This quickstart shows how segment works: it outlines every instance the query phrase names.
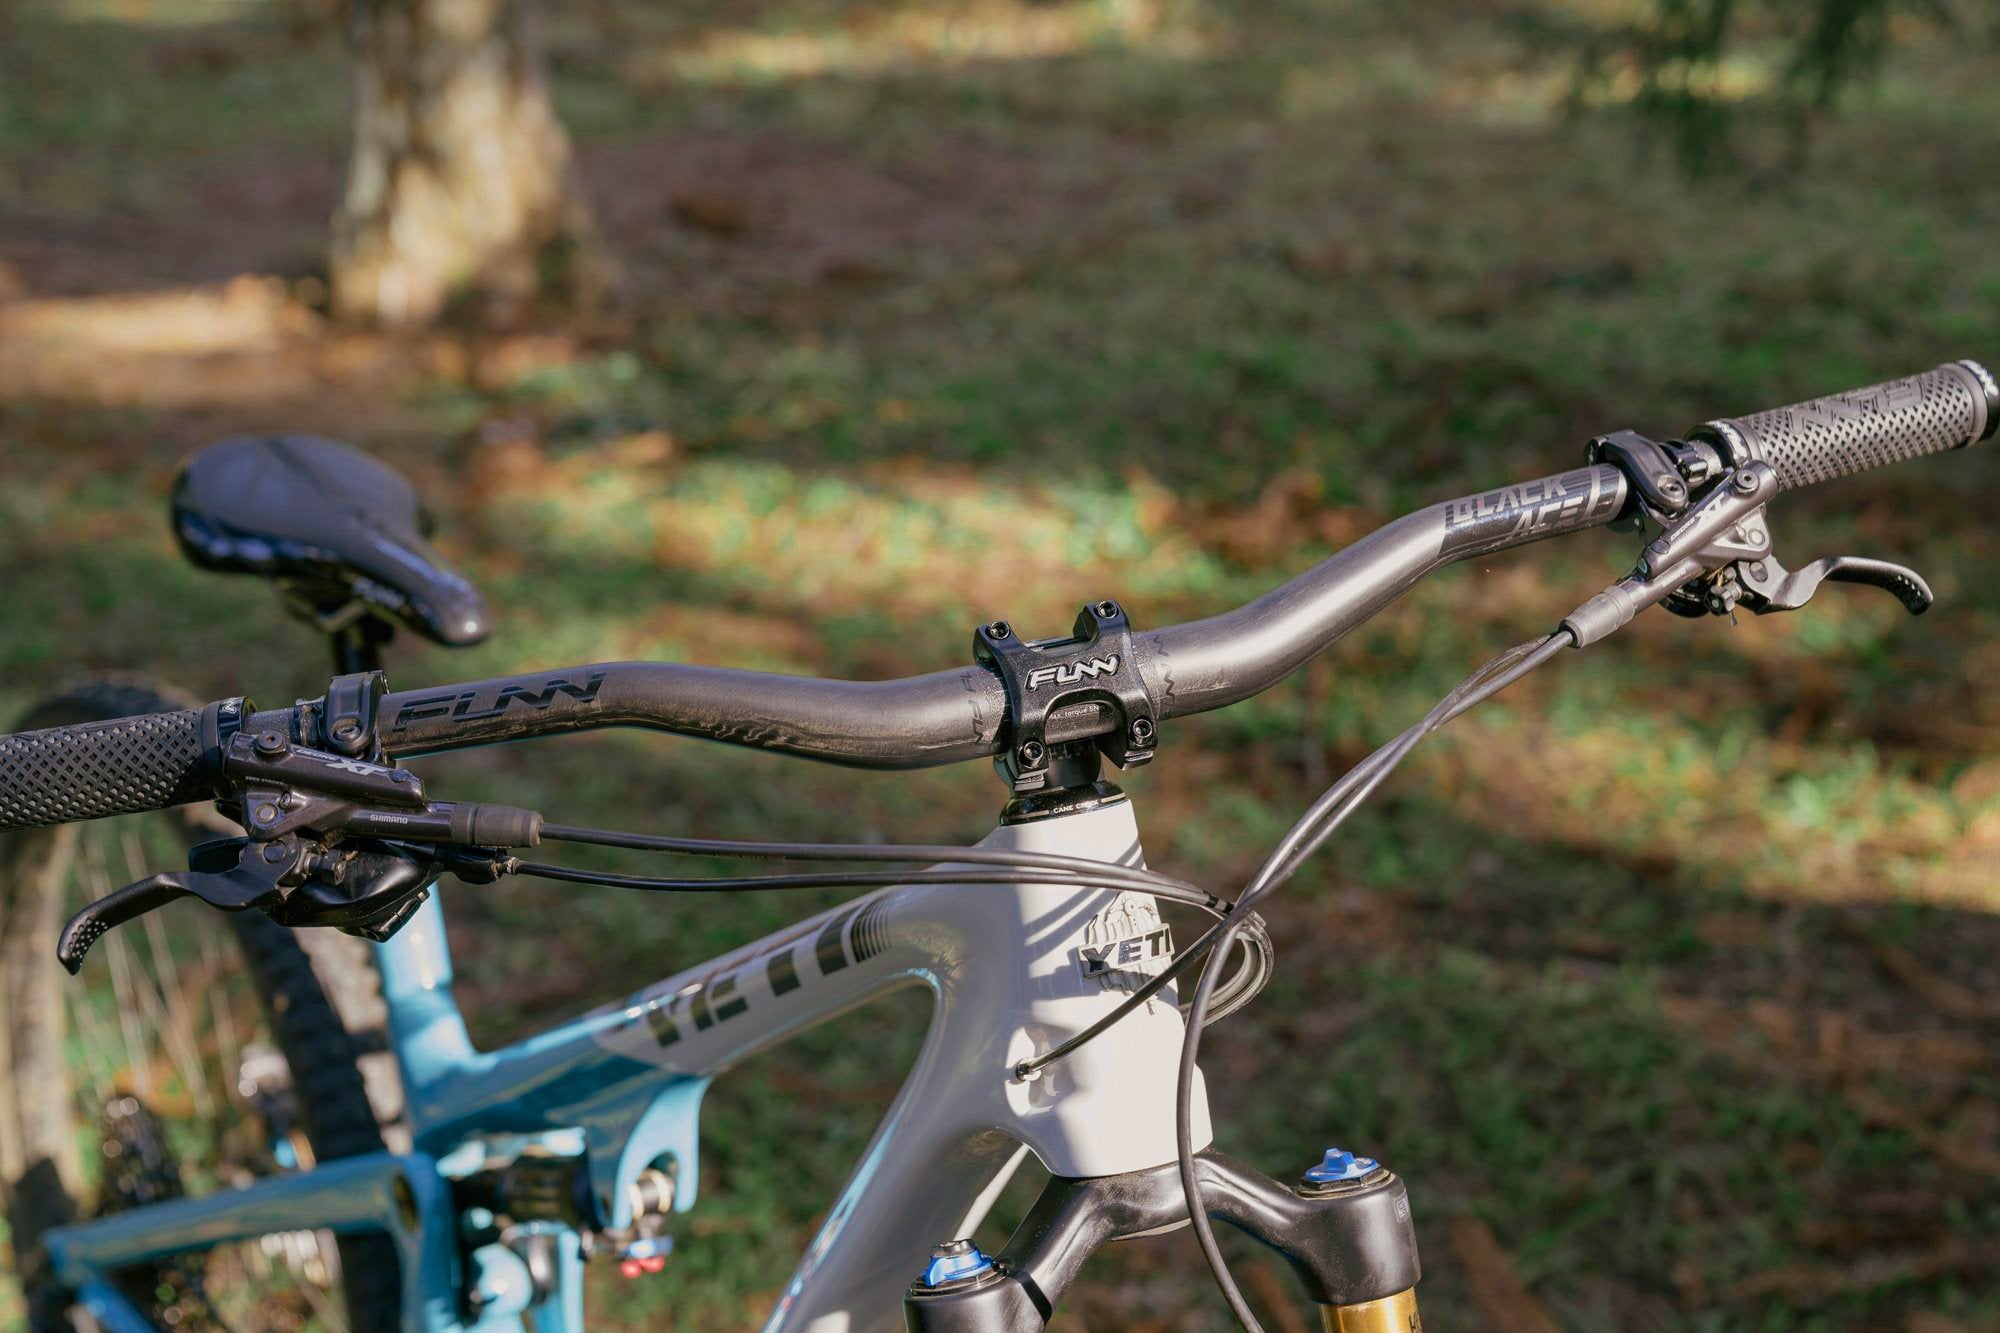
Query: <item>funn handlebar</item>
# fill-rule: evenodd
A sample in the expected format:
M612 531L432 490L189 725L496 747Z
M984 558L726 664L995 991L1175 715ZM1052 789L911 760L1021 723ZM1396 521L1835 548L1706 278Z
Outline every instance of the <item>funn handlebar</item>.
M896 680L856 682L659 662L616 662L386 694L377 719L386 750L405 757L584 729L637 726L863 768L910 769L973 760L1001 752L1008 720L1004 687L994 670L977 665ZM1618 468L1601 464L1428 507L1394 521L1259 599L1223 615L1133 636L1131 657L1113 670L1137 670L1162 719L1221 708L1266 689L1433 571L1455 561L1610 522L1623 511L1630 490ZM159 809L208 796L220 766L212 704L200 713L166 714L0 737L0 830ZM1050 744L1088 739L1109 731L1116 722L1109 708L1081 702L1050 714L1045 731ZM313 707L256 712L240 729L281 732L296 744L317 745Z
M998 674L982 665L881 682L841 681L670 663L613 663L387 694L378 713L383 744L395 756L411 756L583 729L638 726L863 768L898 769L938 766L997 754L1006 742L1006 695ZM1136 670L1161 719L1223 708L1267 689L1437 569L1465 559L1608 523L1627 511L1631 488L1618 467L1600 464L1427 507L1390 523L1269 593L1231 612L1131 636L1131 660L1111 670ZM1991 438L2000 428L2000 389L1985 368L1966 360L1901 380L1747 417L1710 422L1697 432L1736 466L1761 458L1790 489ZM215 794L218 719L239 700L197 711L160 714L0 737L0 830L163 809ZM1079 703L1050 714L1045 730L1049 743L1086 740L1110 731L1117 719L1106 705ZM315 744L309 707L257 713L244 729L281 731L296 743Z

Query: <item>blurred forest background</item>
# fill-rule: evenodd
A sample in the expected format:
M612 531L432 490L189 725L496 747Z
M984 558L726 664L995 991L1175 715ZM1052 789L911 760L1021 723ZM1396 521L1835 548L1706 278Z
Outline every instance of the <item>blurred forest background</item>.
M526 109L507 190L487 202L519 224L495 261L447 181L410 207L446 218L428 274L391 272L368 179L349 179L349 38L338 6L270 0L28 0L0 13L0 713L86 670L147 670L197 693L283 700L324 687L323 648L261 588L196 572L173 552L164 503L179 458L220 435L279 428L348 438L412 474L501 616L491 641L456 655L406 642L391 657L399 686L627 656L871 677L960 663L980 619L1059 633L1085 598L1117 594L1148 625L1232 606L1409 507L1572 465L1589 435L1624 425L1659 433L1968 357L2000 358L2000 69L1986 6L1780 5L1596 0L705 0L547 5L539 32L555 116ZM1873 591L1835 588L1803 614L1735 624L1659 617L1526 683L1423 749L1275 909L1279 980L1206 1047L1223 1146L1283 1177L1331 1141L1377 1154L1409 1177L1426 1253L1425 1310L1438 1329L1990 1329L2000 1325L2000 919L2000 533L1991 522L2000 458L1989 448L1786 498L1776 535L1787 560L1850 552L1908 560L1935 583L1940 606L1920 623ZM1229 889L1326 778L1416 716L1478 660L1538 629L1631 564L1632 539L1589 535L1444 574L1266 697L1168 730L1158 763L1130 777L1156 865ZM701 1199L665 1277L592 1283L608 1327L738 1328L763 1316L918 1045L921 1004L907 998L763 1056L710 1094ZM566 740L425 763L455 797L532 804L566 820L726 836L977 838L1002 798L986 771L864 776L632 734ZM486 1040L600 1003L812 909L801 899L679 903L603 890L513 885L447 891L469 1014ZM1064 1328L1214 1328L1224 1317L1186 1235L1115 1248L1091 1265ZM1239 1256L1276 1330L1300 1328L1278 1265ZM377 148L410 129L385 98Z

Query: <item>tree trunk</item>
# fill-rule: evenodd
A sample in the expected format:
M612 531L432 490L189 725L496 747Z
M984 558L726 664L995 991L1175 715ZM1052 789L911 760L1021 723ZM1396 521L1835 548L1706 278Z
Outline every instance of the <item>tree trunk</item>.
M568 189L569 143L552 107L530 12L533 0L351 0L354 72L353 149L344 198L334 221L330 273L334 310L341 316L391 327L429 322L453 301L472 296L515 305L560 284L575 288L587 274L588 218L580 199Z

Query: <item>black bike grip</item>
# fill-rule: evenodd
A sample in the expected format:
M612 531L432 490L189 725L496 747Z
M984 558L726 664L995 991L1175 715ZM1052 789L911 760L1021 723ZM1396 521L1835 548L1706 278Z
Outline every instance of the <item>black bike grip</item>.
M71 975L78 975L85 955L93 944L109 930L189 894L173 874L160 873L123 887L85 906L71 918L60 933L57 948L58 960Z
M0 736L0 830L51 825L166 808L215 796L210 779L210 749L203 736L203 710L183 710Z
M1769 463L1777 474L1781 491L1797 488L1990 439L2000 427L2000 382L1978 362L1951 362L1924 373L1749 416L1708 422L1693 433L1720 445L1733 467L1754 459Z

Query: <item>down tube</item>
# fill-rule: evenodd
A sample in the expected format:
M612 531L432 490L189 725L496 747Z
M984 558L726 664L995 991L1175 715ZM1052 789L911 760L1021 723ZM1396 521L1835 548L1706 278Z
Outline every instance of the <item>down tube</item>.
M875 974L874 990L895 974L926 982L936 995L933 1020L917 1063L779 1301L768 1328L833 1333L901 1328L901 1295L935 1244L967 1234L982 1217L996 1179L1024 1144L1056 1176L1096 1176L1158 1166L1175 1159L1173 1089L1182 1025L1172 990L1031 1082L1012 1077L1017 1063L1091 1024L1171 956L1171 939L1150 896L1050 885L902 886L835 913L791 954L756 953L714 970L704 990L669 981L634 999L624 1026L600 1039L633 1058L649 1058L677 1069L706 1069L690 1048L709 1035L689 1020L718 1012L718 992L754 1010L767 1001L765 982L776 976L784 990L810 991L812 974L850 967ZM994 830L982 843L1130 865L1141 864L1137 825L1123 799L1096 809ZM1196 1148L1209 1143L1206 1096L1197 1088Z

